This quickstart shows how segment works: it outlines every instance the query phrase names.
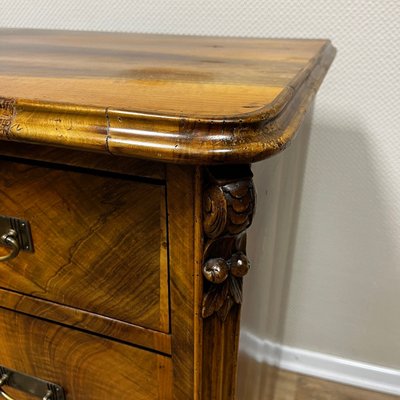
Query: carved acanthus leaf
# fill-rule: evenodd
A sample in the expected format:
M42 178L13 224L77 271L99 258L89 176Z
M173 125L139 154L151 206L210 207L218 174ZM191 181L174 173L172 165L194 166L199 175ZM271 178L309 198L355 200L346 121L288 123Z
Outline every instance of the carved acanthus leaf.
M235 235L240 233L247 229L251 224L255 206L255 193L251 177L234 182L230 182L225 184L210 186L206 191L204 197L204 211L203 215L204 221L204 230L207 236L212 239L219 237L226 234L231 235Z

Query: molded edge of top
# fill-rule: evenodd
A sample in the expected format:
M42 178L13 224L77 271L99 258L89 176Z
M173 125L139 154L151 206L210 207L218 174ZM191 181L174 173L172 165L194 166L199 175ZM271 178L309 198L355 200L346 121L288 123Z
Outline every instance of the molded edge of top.
M45 102L34 100L0 98L0 140L39 144L93 151L165 162L193 164L250 163L264 159L285 149L294 137L307 111L337 52L328 39L317 56L299 73L272 103L258 110L243 114L216 119L203 117L198 119L172 115L153 114L107 108Z

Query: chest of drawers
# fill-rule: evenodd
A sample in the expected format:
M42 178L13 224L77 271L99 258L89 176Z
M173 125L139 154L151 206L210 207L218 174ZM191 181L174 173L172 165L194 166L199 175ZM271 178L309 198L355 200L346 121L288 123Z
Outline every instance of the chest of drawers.
M0 319L0 384L2 396L16 399L123 400L229 400L235 398L237 353L243 280L251 265L246 254L246 230L251 224L257 202L250 164L283 151L295 136L335 54L329 41L207 38L152 35L15 30L0 30Z

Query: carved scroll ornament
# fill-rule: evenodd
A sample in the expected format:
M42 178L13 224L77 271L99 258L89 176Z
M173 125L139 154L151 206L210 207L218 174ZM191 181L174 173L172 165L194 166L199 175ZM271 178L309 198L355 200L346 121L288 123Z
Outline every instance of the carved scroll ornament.
M250 267L249 261L246 255L246 235L245 231L251 224L255 207L255 192L253 184L251 171L249 166L233 166L229 173L224 173L226 168L220 169L218 174L213 174L212 170L209 171L209 185L206 189L203 199L203 222L204 232L207 239L204 253L203 274L206 279L204 290L205 294L202 307L202 317L206 318L214 314L224 321L233 305L242 303L242 279L247 273Z

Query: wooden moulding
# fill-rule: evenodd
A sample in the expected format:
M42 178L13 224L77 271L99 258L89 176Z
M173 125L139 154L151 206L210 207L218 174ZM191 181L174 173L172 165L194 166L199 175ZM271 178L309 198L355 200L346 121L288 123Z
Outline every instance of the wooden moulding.
M114 109L106 107L95 107L30 100L4 98L0 99L0 140L55 146L175 163L195 164L250 163L266 158L283 150L292 140L303 119L305 113L324 77L335 55L335 50L328 40L318 54L290 82L275 99L272 103L252 112L219 118L160 114Z
M78 150L74 150L49 146L40 146L29 144L24 144L8 141L9 142L2 141L0 147L0 155L12 158L46 162L53 164L64 165L75 167L115 173L161 181L165 181L165 164L162 163L127 157L117 157L106 153L102 154L98 153Z

